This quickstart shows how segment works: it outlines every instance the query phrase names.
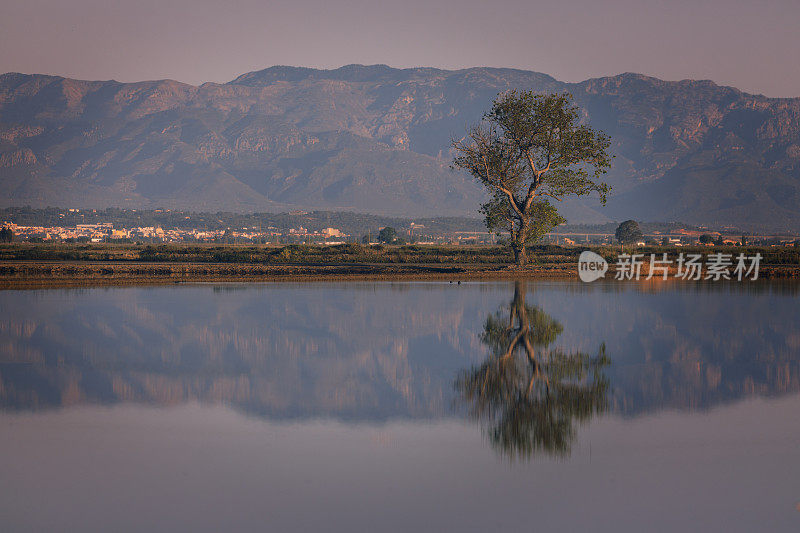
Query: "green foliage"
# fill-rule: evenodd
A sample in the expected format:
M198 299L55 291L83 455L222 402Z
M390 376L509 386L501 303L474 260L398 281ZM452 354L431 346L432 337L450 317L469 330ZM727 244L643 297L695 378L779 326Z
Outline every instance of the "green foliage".
M378 235L378 242L390 244L397 240L397 234L396 230L392 227L387 226L381 229Z
M621 223L617 228L615 234L617 241L623 244L629 244L634 243L642 239L643 235L641 230L637 222L633 220L628 220Z
M712 236L708 234L704 234L699 237L699 242L703 244L710 244L714 242L714 240Z
M611 138L579 122L579 108L574 104L571 94L537 94L531 91L511 91L498 97L485 117L489 122L498 126L505 144L510 145L530 168L520 174L526 184L531 179L538 179L537 194L560 199L566 195L582 196L597 191L604 205L609 187L604 183L598 181L611 165L611 158L607 152ZM535 178L536 169L547 170Z
M7 243L13 242L14 238L13 230L9 228L5 227L0 230L0 242Z
M558 212L556 208L547 200L532 201L530 210L531 216L530 222L524 229L523 240L526 247L538 242L545 234L566 221ZM513 218L508 217L507 200L501 196L495 195L490 201L482 205L480 211L485 217L485 224L488 229L499 234L506 233L510 234L513 230Z
M466 138L452 142L457 153L452 166L466 170L489 191L490 200L481 207L489 230L508 232L517 263L523 265L526 261L525 247L564 220L550 203L549 198L558 201L569 195L581 196L597 192L603 205L610 187L599 179L610 168L611 158L607 151L611 141L607 136L580 122L578 106L573 105L570 94L536 94L531 91L511 91L497 96L482 123L471 128Z

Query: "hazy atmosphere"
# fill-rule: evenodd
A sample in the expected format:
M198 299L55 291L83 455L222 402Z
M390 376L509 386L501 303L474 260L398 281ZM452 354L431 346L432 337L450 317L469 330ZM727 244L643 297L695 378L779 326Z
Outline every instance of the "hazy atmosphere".
M800 0L548 0L346 0L0 0L0 531L375 532L613 531L800 532L800 157Z
M429 66L452 69L476 66L511 67L544 72L568 83L625 72L643 73L668 80L704 79L773 97L800 96L800 69L796 69L796 53L800 46L797 22L800 18L800 2L789 0L740 1L736 0L568 0L563 2L417 0L398 2L363 0L329 2L321 0L279 1L235 0L224 2L205 0L24 0L0 1L0 72L47 73L82 79L114 79L121 81L170 78L189 83L226 82L242 73L278 64L332 69L350 63L385 64L395 67Z

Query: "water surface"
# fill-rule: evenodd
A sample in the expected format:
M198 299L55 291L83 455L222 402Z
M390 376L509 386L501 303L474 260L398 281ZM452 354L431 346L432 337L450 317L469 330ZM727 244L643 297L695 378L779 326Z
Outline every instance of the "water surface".
M221 285L0 292L0 516L4 530L196 530L465 530L524 529L794 531L800 527L800 326L796 284L643 285L554 282L456 284L420 282Z

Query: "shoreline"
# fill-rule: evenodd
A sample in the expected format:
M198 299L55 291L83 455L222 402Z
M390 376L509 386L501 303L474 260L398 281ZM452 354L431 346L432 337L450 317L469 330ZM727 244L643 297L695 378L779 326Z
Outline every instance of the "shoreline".
M578 280L577 264L565 263L535 263L524 269L516 269L509 265L495 265L460 263L397 264L387 263L336 263L290 264L170 262L157 262L17 261L0 261L0 290L75 287L170 285L186 283L252 283L285 282L360 281L445 281L538 280ZM797 281L800 277L800 267L791 265L763 265L759 279L782 281ZM638 280L659 283L697 283L693 281L674 279L671 274L670 279Z
M174 263L43 261L0 261L0 289L149 285L164 285L186 283L308 282L329 281L450 281L520 279L577 279L577 270L549 265L540 265L524 270L502 267L489 268L485 265L461 264L430 264L420 265L398 264L299 264L267 265L255 263Z

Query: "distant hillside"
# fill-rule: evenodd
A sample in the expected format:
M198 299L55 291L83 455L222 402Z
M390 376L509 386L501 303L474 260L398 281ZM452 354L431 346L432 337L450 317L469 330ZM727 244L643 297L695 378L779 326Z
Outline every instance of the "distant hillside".
M245 74L229 83L194 86L167 80L135 83L81 81L42 75L7 74L0 76L0 181L3 205L154 208L161 207L199 211L287 211L293 209L353 210L399 216L474 215L485 193L466 175L450 170L449 140L479 119L497 93L512 88L572 92L590 124L611 134L616 160L607 180L615 187L609 205L603 209L595 199L567 202L562 206L570 222L598 222L635 218L769 230L800 230L800 99L775 99L751 95L706 81L667 82L631 73L568 85L541 73L509 69L476 68L454 71L352 65L329 71L281 66Z

